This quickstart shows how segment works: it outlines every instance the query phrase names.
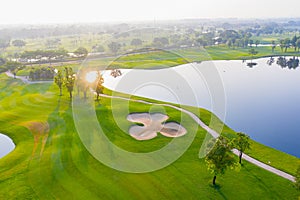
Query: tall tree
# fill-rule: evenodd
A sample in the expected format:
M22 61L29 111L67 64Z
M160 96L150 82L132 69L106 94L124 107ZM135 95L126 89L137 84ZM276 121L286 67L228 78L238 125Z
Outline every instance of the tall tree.
M60 96L62 96L62 88L64 80L63 77L62 70L58 70L56 71L57 73L55 77L54 76L54 81L59 88L60 92Z
M119 50L120 50L121 46L119 43L115 42L112 42L108 44L108 46L111 52L115 54L116 55Z
M288 38L287 37L284 41L284 44L285 52L287 52L287 50L290 46L291 40Z
M273 39L272 44L272 52L273 54L276 47L276 43Z
M142 45L142 40L137 38L135 38L131 41L131 45L136 47Z
M12 40L12 45L20 48L26 45L26 42L22 40L14 40L13 42Z
M213 147L209 152L207 155L205 160L208 168L212 173L214 175L213 180L213 186L214 184L215 186L216 182L217 175L224 174L227 168L233 167L237 163L236 162L233 155L231 151L231 146L230 146L228 141L225 137L221 136L216 140L216 141Z
M4 65L6 62L4 58L0 57L0 66Z
M252 46L254 43L255 42L251 39L250 38L249 43L251 48Z
M83 47L80 47L74 51L74 54L78 55L76 56L86 57L88 54L88 50L87 49Z
M7 38L0 38L0 49L4 49L3 50L7 48L9 45L10 47L10 40Z
M285 40L281 39L280 38L280 42L279 40L281 50L283 53L283 50L285 46Z
M300 38L298 39L297 39L296 43L296 47L297 47L299 53L300 47Z
M160 47L164 47L168 45L169 45L169 39L165 37L157 37L153 39L153 46L160 48Z
M254 55L258 54L258 50L257 52L256 50L252 48L249 50L249 54L251 55L251 64L254 56Z
M75 78L76 76L71 67L65 67L65 75L64 84L68 91L71 99L72 99L72 93L74 88Z
M295 53L297 49L297 47L296 43L298 38L297 38L296 34L292 39L291 42L291 44L294 48Z
M243 152L245 152L245 150L250 149L250 137L244 133L240 132L237 133L237 138L234 138L232 142L233 146L236 148L240 151L239 158L239 162L241 165L242 159Z
M258 46L260 43L260 42L261 41L257 40L256 39L255 44L257 48Z
M103 86L104 80L102 76L98 70L97 75L96 83L96 87L95 91L97 96L96 97L97 102L99 99L100 94L104 93L103 92L104 87Z
M233 43L232 44L232 39L228 39L226 43L229 48L231 48Z

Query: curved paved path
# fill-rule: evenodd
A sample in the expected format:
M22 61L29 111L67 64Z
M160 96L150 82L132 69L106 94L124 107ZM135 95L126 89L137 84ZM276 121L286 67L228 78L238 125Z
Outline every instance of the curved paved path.
M135 100L117 96L111 96L103 94L99 96L110 98L124 99L123 100L138 102L151 105L156 105L170 107L182 112L183 112L190 116L195 122L209 133L215 138L219 137L220 134L215 131L209 127L200 120L198 116L191 112L173 105L165 104L161 104L153 103L141 100ZM257 160L243 153L243 159L255 165L275 174L289 180L293 182L295 182L295 177L287 173L277 169L264 163ZM235 155L239 156L239 150L235 149L231 150Z
M169 107L185 113L191 117L196 123L209 133L215 138L219 137L219 133L218 133L209 127L203 122L200 120L198 116L191 112L173 105L165 104L161 104L153 103L141 100L137 100L129 99L124 97L112 96L102 94L101 97L114 98L121 99L129 101L139 102L141 103L153 105L157 105ZM289 180L293 182L295 182L295 177L287 173L277 169L264 163L257 160L251 157L246 154L243 154L243 159L255 165L275 174ZM31 84L36 83L41 83L54 82L52 81L33 81L35 82L30 81L23 76L16 76L16 78L21 80L25 83ZM239 156L239 152L237 149L233 149L232 151L235 155ZM14 77L14 75L10 72L6 72L6 75L10 77Z

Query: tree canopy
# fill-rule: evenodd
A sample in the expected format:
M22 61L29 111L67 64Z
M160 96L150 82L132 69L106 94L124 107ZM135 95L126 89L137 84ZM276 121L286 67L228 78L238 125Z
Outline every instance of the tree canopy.
M108 46L111 52L115 54L118 54L116 53L120 50L121 46L119 43L115 42L112 42L108 44Z
M237 133L237 138L234 138L232 142L233 146L239 150L240 152L239 158L239 162L241 165L242 155L244 151L245 153L245 150L250 149L250 137L244 133L240 132Z
M12 45L18 47L22 47L26 45L26 42L22 40L14 40L13 42L12 40Z
M79 56L86 57L88 54L88 50L87 49L83 47L80 47L74 51L74 55L75 54Z
M215 143L213 147L207 149L211 149L207 155L205 160L208 168L214 176L213 181L213 185L215 185L216 177L216 176L220 174L224 174L227 168L231 168L235 166L236 162L234 158L234 156L231 151L231 147L228 141L225 137L221 136L217 138Z

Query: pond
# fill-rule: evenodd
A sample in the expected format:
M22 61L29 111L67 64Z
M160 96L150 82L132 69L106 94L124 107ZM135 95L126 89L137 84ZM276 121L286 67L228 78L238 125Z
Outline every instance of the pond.
M15 145L11 139L5 135L1 134L0 135L0 158L1 158L10 153L15 147Z
M295 156L300 157L300 88L300 68L294 69L283 68L276 64L276 62L271 65L267 64L268 58L252 60L258 64L251 68L241 61L237 60L231 61L208 61L200 63L194 63L178 66L173 68L154 70L141 70L137 69L129 70L122 70L122 76L115 78L109 75L109 71L104 74L105 86L113 90L144 97L170 102L206 108L214 113L228 125L236 131L246 132L253 139L259 142Z

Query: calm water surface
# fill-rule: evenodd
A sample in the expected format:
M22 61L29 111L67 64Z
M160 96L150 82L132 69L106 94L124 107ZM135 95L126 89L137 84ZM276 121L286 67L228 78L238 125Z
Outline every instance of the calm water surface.
M6 155L12 151L15 147L15 146L12 140L8 137L6 135L0 134L0 158L4 157Z
M121 77L114 78L110 76L108 71L104 76L106 87L118 91L136 95L165 101L201 107L208 109L216 114L232 128L237 131L241 131L247 133L253 139L264 144L296 156L300 158L300 68L292 69L282 68L276 64L269 66L265 57L264 59L253 60L259 64L252 68L247 67L242 61L213 61L203 62L199 64L189 64L176 67L171 69L151 70L122 70L123 74Z

